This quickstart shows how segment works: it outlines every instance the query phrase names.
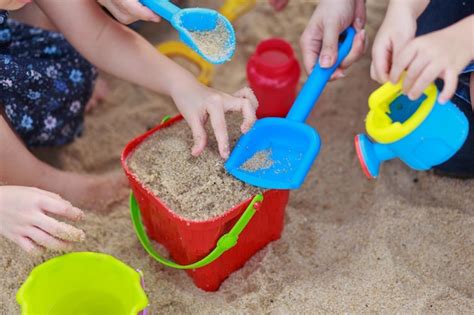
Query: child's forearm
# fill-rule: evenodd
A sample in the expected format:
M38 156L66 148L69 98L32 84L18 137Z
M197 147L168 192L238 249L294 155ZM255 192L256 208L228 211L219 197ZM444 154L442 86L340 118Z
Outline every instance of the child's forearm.
M428 5L430 1L431 0L390 0L388 10L396 10L401 6L407 7L412 14L412 18L416 19L421 15Z
M143 38L131 30L108 17L93 0L70 1L66 4L59 1L38 0L37 2L41 8L51 19L74 47L87 59L101 69L114 75L157 92L170 95L177 84L175 83L194 79L190 73L159 53Z
M463 43L463 45L469 53L471 60L474 60L474 37L473 33L474 27L474 14L465 18L450 26L446 30L450 31L453 37L453 40L457 40Z
M138 34L121 25L111 20L101 33L98 41L100 44L92 48L89 56L85 56L103 70L121 78L152 90L156 92L171 95L174 87L185 84L185 81L195 80L192 74L174 62L157 51L154 47Z

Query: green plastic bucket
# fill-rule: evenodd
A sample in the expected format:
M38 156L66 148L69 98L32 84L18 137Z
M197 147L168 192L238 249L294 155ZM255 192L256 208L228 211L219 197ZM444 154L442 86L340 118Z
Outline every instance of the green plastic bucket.
M17 301L21 307L22 315L40 314L45 315L67 314L94 315L98 314L109 315L127 315L146 314L146 308L148 304L148 300L142 288L142 278L140 273L112 256L104 254L89 252L77 252L68 254L51 259L34 268L25 282L17 292Z

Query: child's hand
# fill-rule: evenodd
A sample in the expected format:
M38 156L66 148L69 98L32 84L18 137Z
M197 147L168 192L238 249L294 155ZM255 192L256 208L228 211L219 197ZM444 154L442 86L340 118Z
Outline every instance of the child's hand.
M130 24L138 20L150 21L155 22L160 22L160 17L139 2L139 0L97 0L102 6L106 7L109 12L119 21L124 24Z
M372 50L372 60L370 72L372 78L382 84L388 81L393 56L397 54L407 43L415 37L416 29L416 17L409 6L393 0L390 4L383 22L375 38Z
M284 9L287 5L289 0L269 0L270 5L274 8L275 11L280 11Z
M69 202L62 199L59 195L35 188L18 186L0 186L0 233L17 244L26 251L33 254L37 254L41 253L44 247L56 250L67 250L71 242L75 242L82 241L85 237L84 232L70 225L56 220L47 214L51 214L75 221L80 220L84 215L82 211L72 206Z
M393 82L398 82L404 70L406 70L406 75L403 82L403 91L410 99L414 100L420 97L427 86L438 78L444 79L444 86L442 91L439 96L439 102L443 104L447 102L454 94L457 87L458 76L469 63L474 53L472 43L469 38L472 34L472 24L468 23L464 28L459 26L464 22L462 21L452 26L417 38L413 40L407 45L395 56L390 74L390 80ZM474 19L471 18L471 23Z
M322 67L327 68L331 67L337 59L339 34L352 24L356 28L357 32L353 43L352 50L342 63L339 69L333 74L332 79L337 79L344 76L344 70L361 57L365 50L367 43L366 33L363 29L365 24L366 18L365 4L364 0L341 0L337 1L329 0L321 0L301 37L300 44L302 50L304 63L307 73L311 72L318 58Z
M240 111L243 115L243 122L240 129L244 133L250 129L256 120L256 111L258 104L257 100L252 91L248 88L242 89L232 96L225 93L214 90L198 83L195 80L186 84L180 83L187 87L185 90L181 89L171 93L171 95L181 113L189 125L192 131L194 141L194 145L192 149L192 155L197 156L202 153L207 143L207 135L204 126L209 118L216 137L221 157L227 160L230 152L227 128L224 114L228 111Z

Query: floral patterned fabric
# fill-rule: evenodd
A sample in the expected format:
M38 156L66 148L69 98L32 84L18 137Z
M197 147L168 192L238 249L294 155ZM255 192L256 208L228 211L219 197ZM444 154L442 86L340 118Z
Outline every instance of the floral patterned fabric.
M84 111L85 106L92 94L94 84L97 74L96 69L77 52L65 39L62 34L33 27L8 19L7 11L0 11L0 103L8 119L16 132L24 141L30 147L63 145L72 141L82 132Z

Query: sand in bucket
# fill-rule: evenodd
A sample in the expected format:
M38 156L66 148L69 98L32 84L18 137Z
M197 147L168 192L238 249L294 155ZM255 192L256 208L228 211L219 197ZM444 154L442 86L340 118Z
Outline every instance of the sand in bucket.
M193 144L192 133L184 120L161 130L144 141L130 156L127 160L129 168L141 183L177 214L189 220L205 221L220 215L245 200L261 191L238 180L226 172L223 166L224 161L219 155L216 141L209 127L207 131L209 136L208 145L203 153L198 157L193 157L190 152ZM240 117L236 114L230 114L227 118L230 144L232 148L240 134Z

